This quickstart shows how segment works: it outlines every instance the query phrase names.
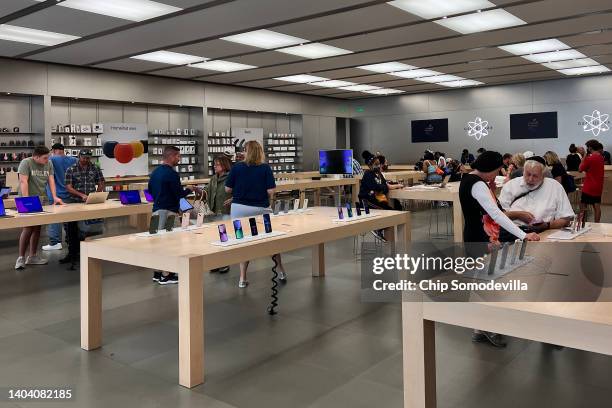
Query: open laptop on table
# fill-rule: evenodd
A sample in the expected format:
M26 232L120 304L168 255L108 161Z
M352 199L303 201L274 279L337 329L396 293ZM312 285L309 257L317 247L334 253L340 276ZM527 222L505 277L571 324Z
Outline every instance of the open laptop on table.
M15 202L17 210L20 215L33 215L43 213L47 213L43 209L41 201L39 196L29 196L27 197L16 197Z
M119 193L119 197L121 204L126 205L135 205L142 204L140 195L140 191L136 190L128 190L126 191L120 191Z
M143 189L144 196L147 202L152 203L154 202L154 198L151 194L146 188L144 191Z
M11 215L7 215L6 212L3 200L1 198L0 201L0 218L8 218L12 217Z
M86 202L85 200L85 204L96 204L103 203L107 200L109 192L93 192L88 195Z
M11 191L11 188L9 187L4 187L0 188L0 199L4 199L8 198Z

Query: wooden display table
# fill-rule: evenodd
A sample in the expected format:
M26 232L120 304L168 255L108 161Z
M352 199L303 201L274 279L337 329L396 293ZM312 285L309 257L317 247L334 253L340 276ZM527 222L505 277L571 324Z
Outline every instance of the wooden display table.
M451 302L405 302L402 305L404 408L432 408L436 406L435 347L435 322L439 322L469 328L475 328L521 338L569 347L608 355L612 355L612 303L599 302ZM612 224L593 224L593 230L573 240L555 243L561 250L566 243L579 242L612 242ZM575 265L579 267L581 257L567 251L560 250L553 260L553 267L557 265ZM612 262L612 251L598 254L604 267ZM527 265L516 269L524 276L531 266ZM602 288L602 294L609 295L611 288ZM547 231L541 235L545 238L555 231ZM502 279L513 276L514 271ZM465 338L466 344L471 339Z
M12 215L12 217L0 218L0 229L8 229L68 222L102 218L109 218L125 216L131 216L136 218L135 226L142 230L148 229L148 224L152 209L152 205L147 203L138 205L123 205L117 200L107 200L105 203L88 205L77 203L61 205L51 205L42 207L46 212L29 215L19 215L16 210L7 210L7 215Z
M146 274L148 268L179 273L178 291L179 335L179 384L191 388L204 382L204 322L203 273L214 268L308 247L312 247L312 275L321 277L325 275L324 243L357 235L372 230L385 229L385 238L392 242L404 244L410 240L410 214L406 212L390 211L372 211L378 215L352 222L335 223L331 220L338 215L335 208L316 207L305 213L272 217L273 231L286 231L284 235L277 236L227 247L221 247L210 244L219 239L216 224L206 224L207 228L189 232L177 232L163 236L143 237L136 234L110 238L104 238L81 243L81 347L86 350L93 350L102 346L102 260L141 267ZM242 219L242 226L249 226L247 219Z
M314 206L320 206L320 190L323 188L337 188L350 185L352 194L352 204L358 200L359 186L360 180L356 178L341 178L337 179L333 178L323 178L319 180L304 179L284 180L280 180L276 182L276 193L290 191L299 190L300 198L300 206L304 199L306 190L314 190Z

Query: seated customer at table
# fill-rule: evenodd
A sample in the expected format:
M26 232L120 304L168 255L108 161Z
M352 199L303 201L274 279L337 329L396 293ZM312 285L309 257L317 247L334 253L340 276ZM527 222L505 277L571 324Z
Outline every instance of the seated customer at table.
M425 184L433 184L442 182L443 176L443 171L438 167L438 163L434 155L431 151L426 151L424 155L424 159L422 165L422 170L425 174Z
M499 199L502 206L516 223L520 225L531 225L535 231L542 231L548 229L562 228L568 225L575 214L567 195L562 185L553 179L544 176L545 169L544 160L540 156L535 156L525 162L523 176L509 181L503 187Z

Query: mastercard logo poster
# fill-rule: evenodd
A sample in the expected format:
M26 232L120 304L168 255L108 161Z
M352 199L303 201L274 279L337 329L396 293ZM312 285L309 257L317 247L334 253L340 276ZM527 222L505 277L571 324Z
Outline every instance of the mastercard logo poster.
M143 155L148 153L148 140L138 140L134 141L126 142L108 141L103 144L103 153L107 158L112 159L121 164L127 164Z

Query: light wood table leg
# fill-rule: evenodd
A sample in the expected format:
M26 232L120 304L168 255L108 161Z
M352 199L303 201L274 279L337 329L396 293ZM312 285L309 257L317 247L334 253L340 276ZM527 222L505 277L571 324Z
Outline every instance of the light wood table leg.
M81 348L85 350L93 350L101 347L102 331L102 275L101 260L87 257L87 245L82 243L80 253L80 299L81 303L80 307L81 325Z
M304 190L299 190L299 204L301 209L303 206L304 201L306 196L306 191Z
M140 214L136 215L136 228L140 231L147 231L149 227L151 217L151 213L142 213L144 214Z
M463 231L464 225L463 216L461 204L458 198L453 201L453 217L454 239L455 242L463 242L464 238L463 235Z
M179 337L179 384L188 388L194 387L204 382L204 310L203 287L203 266L200 258L186 259L178 275L179 279L178 287Z
M321 206L321 193L320 188L315 188L314 191L313 196L314 194L314 202L315 206Z
M435 342L435 322L423 319L423 304L419 302L403 301L402 306L403 366L404 392L404 408L436 408Z
M325 277L325 262L324 243L320 243L312 247L312 277Z

